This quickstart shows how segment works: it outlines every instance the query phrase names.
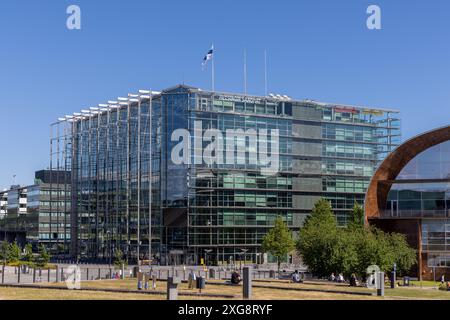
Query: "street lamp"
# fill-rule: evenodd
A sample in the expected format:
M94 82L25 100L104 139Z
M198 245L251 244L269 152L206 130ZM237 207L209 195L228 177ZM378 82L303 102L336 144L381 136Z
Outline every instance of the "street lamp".
M205 253L205 264L206 268L208 264L207 261L207 255L213 251L212 249L204 249Z
M242 255L244 258L244 267L245 265L246 251L247 253L248 249L240 249L241 251L240 267L242 270Z
M111 233L110 230L108 230L106 231L108 244L109 250L109 265L111 265L112 260L111 253L111 249L110 234Z

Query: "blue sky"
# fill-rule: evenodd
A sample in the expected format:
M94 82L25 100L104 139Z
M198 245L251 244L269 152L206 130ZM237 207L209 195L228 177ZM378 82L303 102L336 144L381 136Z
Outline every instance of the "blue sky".
M216 90L243 92L243 50L247 49L248 69L248 94L264 94L263 51L267 49L269 64L269 91L295 97L342 103L400 109L403 122L403 139L449 123L450 102L450 27L448 23L450 0L398 0L291 0L266 1L258 0L197 1L91 0L68 1L62 0L3 0L0 5L0 134L2 141L0 152L0 187L10 186L16 173L16 183L29 184L33 182L34 171L49 166L49 124L59 116L75 112L142 88L162 89L181 82L210 89L210 74L201 70L201 60L213 42L216 49ZM366 9L371 4L380 5L382 12L382 31L369 31L366 26ZM82 30L72 32L66 28L66 8L72 4L80 5L82 15Z

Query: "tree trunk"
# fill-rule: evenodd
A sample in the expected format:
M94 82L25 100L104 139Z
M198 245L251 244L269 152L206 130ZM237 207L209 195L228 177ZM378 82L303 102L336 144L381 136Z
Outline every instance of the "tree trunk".
M280 269L281 263L280 258L277 258L278 270L278 278L280 278Z

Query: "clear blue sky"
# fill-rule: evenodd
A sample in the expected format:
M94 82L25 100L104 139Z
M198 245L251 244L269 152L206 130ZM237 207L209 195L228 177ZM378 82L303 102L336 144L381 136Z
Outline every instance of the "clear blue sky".
M184 82L195 86L210 88L210 74L201 71L201 61L213 41L216 48L216 90L243 92L243 49L248 51L248 93L264 94L263 67L263 51L267 48L269 60L269 91L298 98L400 109L403 122L403 139L433 128L449 124L450 102L450 0L396 0L291 0L264 1L258 0L197 1L91 0L66 1L62 0L2 0L0 7L0 135L2 139L0 154L0 187L13 183L12 175L17 174L16 183L32 184L34 171L49 166L49 124L59 116L69 114L141 88L160 89ZM382 11L382 31L371 31L366 28L366 10L369 4L378 4ZM80 5L82 13L82 31L69 31L66 27L66 8L72 4Z

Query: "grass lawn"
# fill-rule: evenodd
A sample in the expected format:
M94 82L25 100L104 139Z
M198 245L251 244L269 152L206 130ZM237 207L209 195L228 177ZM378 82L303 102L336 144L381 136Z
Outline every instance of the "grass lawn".
M134 300L138 299L153 300L162 300L166 298L164 296L142 295L130 294L88 291L58 290L37 289L21 288L10 288L0 287L0 300Z
M440 282L428 281L422 281L422 287L439 287L440 283L441 284ZM410 285L411 285L415 287L419 287L421 286L421 282L419 281L410 281Z
M346 285L323 282L308 281L303 284L296 284L283 281L260 282L255 280L254 285L266 286L262 288L253 288L254 299L267 300L376 300L383 299L387 300L398 299L450 299L450 292L439 291L430 287L415 287L390 289L386 288L384 298L373 296L327 292L286 290L278 289L273 287L294 288L300 288L312 290L321 290L371 293L375 292L366 288L353 288ZM165 294L157 295L152 295L129 293L119 293L99 291L86 291L16 288L0 287L0 299L19 300L35 299L40 300L101 300L165 300ZM82 289L96 288L107 289L121 289L136 290L136 279L126 279L124 280L106 280L82 282ZM205 293L228 294L235 295L235 299L242 299L242 286L230 286L218 285L213 282L224 282L217 280L207 284L206 289L201 292ZM179 287L179 293L186 292L195 293L199 290L189 290L186 283L181 283ZM203 299L216 299L211 297L179 296L179 300ZM166 291L166 282L157 282L157 291ZM54 283L50 286L65 286L64 283Z

